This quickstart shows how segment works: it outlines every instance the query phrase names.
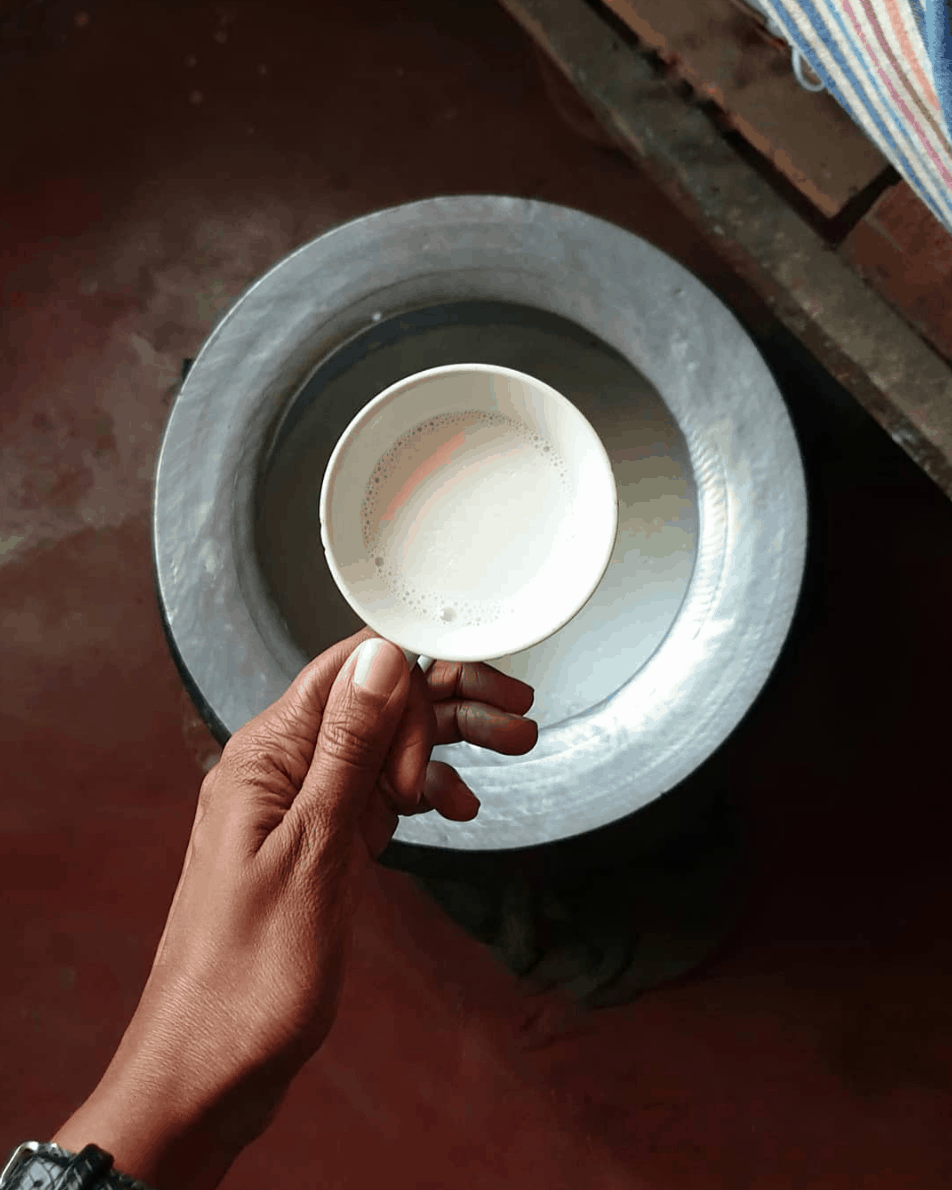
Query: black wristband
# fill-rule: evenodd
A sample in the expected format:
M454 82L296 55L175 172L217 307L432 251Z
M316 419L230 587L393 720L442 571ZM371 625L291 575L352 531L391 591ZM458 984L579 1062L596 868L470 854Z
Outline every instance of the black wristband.
M113 1156L93 1144L86 1145L77 1155L53 1143L40 1143L27 1141L12 1152L3 1172L0 1190L152 1190L145 1184L113 1169Z

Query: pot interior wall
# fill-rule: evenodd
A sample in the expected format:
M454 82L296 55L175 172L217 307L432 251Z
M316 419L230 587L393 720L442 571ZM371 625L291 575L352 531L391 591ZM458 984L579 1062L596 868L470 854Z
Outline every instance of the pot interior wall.
M595 427L612 461L619 500L619 526L614 553L603 580L583 609L552 638L520 653L492 659L493 666L532 684L537 694L531 713L541 727L560 722L607 699L646 663L676 618L692 574L697 526L697 501L686 442L656 389L618 353L575 324L529 306L473 300L402 312L367 329L322 362L290 406L273 444L261 462L257 492L255 533L257 558L272 598L293 637L310 657L364 626L337 590L324 559L319 530L319 500L324 471L338 437L363 406L392 383L416 371L457 362L491 363L518 369L545 381L572 401Z

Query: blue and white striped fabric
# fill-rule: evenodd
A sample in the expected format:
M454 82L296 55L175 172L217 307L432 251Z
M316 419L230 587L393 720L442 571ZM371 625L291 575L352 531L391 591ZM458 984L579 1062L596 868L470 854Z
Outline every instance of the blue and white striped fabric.
M948 231L952 234L952 16L948 0L754 0L793 48L795 64L801 55L817 77L929 207ZM807 86L798 68L798 79Z

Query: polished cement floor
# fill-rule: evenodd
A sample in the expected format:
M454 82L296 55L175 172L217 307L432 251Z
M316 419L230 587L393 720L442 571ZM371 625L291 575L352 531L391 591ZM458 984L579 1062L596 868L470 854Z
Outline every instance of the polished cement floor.
M164 638L152 588L149 515L155 450L182 370L228 304L265 268L336 222L433 194L510 193L575 206L629 227L688 265L759 334L801 432L813 500L810 580L795 632L766 690L725 748L731 800L749 832L753 878L742 922L721 951L689 976L613 1008L590 1009L560 986L539 994L455 922L404 872L381 867L362 909L341 1015L324 1049L299 1077L271 1131L237 1161L225 1186L637 1188L657 1190L938 1190L952 1184L952 989L949 722L952 503L745 302L740 287L631 162L576 135L551 103L527 39L493 0L338 3L14 3L0 7L0 110L4 110L0 444L0 943L6 966L0 1000L0 1149L50 1136L97 1082L137 1004L178 878L203 772L217 747L189 704Z

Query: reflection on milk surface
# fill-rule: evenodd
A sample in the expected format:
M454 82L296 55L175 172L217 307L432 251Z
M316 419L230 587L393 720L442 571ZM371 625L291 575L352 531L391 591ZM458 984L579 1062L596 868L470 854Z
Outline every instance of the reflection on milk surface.
M575 500L565 463L539 435L512 419L475 410L445 415L425 421L398 439L376 464L361 508L363 545L389 588L412 610L438 623L478 624L512 613L516 595L524 608L533 602L526 588L540 592L558 580L558 570L567 560L559 545L574 533Z

